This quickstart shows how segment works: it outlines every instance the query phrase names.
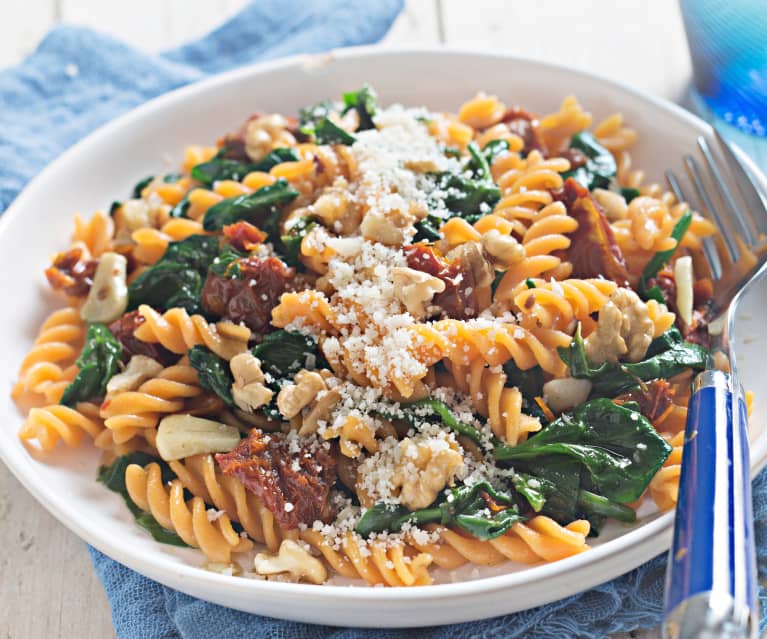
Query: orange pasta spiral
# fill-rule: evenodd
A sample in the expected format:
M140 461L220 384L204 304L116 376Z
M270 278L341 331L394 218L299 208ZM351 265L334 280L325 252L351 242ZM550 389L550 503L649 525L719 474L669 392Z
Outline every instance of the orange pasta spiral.
M44 407L31 409L19 432L19 437L22 441L30 443L36 440L38 448L45 452L52 450L61 439L70 448L78 448L85 433L95 439L104 428L103 423L98 414L98 408L95 404L80 403L74 408L57 404Z
M147 305L140 305L138 311L146 321L134 331L135 337L145 342L158 343L174 353L183 354L195 345L202 344L221 357L228 360L246 350L250 332L248 328L226 321L211 325L200 315L190 316L183 308L174 308L161 314Z
M125 479L126 488L131 499L141 510L151 513L160 525L167 530L176 532L186 544L201 549L210 562L225 564L230 564L232 553L249 551L253 544L246 538L241 536L233 529L228 515L223 513L211 522L204 500L199 497L194 497L187 502L184 498L184 487L179 480L173 480L168 487L162 481L161 470L158 464L152 463L143 468L135 464L129 465L126 470Z

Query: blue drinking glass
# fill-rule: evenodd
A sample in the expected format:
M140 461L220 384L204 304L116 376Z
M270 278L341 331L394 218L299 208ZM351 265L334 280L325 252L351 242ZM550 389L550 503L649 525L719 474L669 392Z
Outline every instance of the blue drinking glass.
M693 100L705 116L713 116L749 136L760 138L760 146L767 143L767 0L679 0L693 64L694 84Z

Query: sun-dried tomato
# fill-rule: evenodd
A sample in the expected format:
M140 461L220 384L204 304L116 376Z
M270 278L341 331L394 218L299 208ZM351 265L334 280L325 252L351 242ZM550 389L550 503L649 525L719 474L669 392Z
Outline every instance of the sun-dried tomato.
M507 110L502 120L507 126L512 133L520 137L524 141L523 153L528 153L533 150L542 150L543 146L542 141L539 135L539 122L537 116L520 107L514 107Z
M85 296L89 293L99 261L95 259L87 258L82 247L76 246L55 256L51 267L45 269L45 274L53 289L62 291L66 294L77 297Z
M674 394L670 384L667 380L657 379L642 384L640 388L623 393L613 400L618 404L632 401L638 403L642 414L654 425L659 426L668 414Z
M270 331L271 312L295 275L295 269L289 267L277 257L258 257L252 256L236 260L229 268L229 272L240 272L238 277L222 277L209 272L202 291L202 304L206 312L237 323L242 322L257 334Z
M296 436L279 433L266 433L254 428L230 453L216 454L216 459L223 473L235 477L248 489L258 496L283 527L294 530L301 523L309 525L317 520L330 521L334 514L328 498L330 489L336 481L336 464L330 445L317 439L307 440L291 439Z
M554 197L564 203L570 216L577 220L578 228L569 235L572 244L564 253L564 258L573 264L572 276L578 278L595 278L601 276L614 281L620 286L629 286L628 273L624 257L606 217L587 189L571 178L567 178L562 190L554 193Z
M478 310L478 303L476 297L477 286L472 272L464 268L460 261L449 262L446 258L438 254L433 247L421 243L405 246L403 250L409 268L427 273L445 282L445 291L435 294L432 300L432 305L441 309L446 317L457 319L465 319L476 317Z
M138 311L131 311L123 315L109 325L109 329L122 346L122 353L121 357L124 363L128 362L133 355L143 355L156 360L165 366L171 365L179 357L158 343L150 343L140 340L134 336L134 331L146 321L144 317L140 315Z
M224 235L228 238L233 247L241 251L251 251L264 242L267 236L266 234L255 226L246 221L239 221L233 224L224 226L222 230Z

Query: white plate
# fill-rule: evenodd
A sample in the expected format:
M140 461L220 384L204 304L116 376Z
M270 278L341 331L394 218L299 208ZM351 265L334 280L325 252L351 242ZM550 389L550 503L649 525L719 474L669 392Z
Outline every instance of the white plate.
M19 364L53 301L41 273L52 253L65 247L75 210L90 215L126 193L132 184L146 175L176 167L187 143L209 143L237 127L252 111L295 113L300 107L371 82L384 103L399 102L452 111L479 90L495 93L505 101L539 112L554 111L564 96L574 92L596 120L620 110L641 136L634 154L636 164L658 181L669 164L679 168L681 155L694 149L696 135L711 136L711 128L674 105L578 71L500 55L439 50L390 50L368 48L346 50L327 56L291 58L238 70L162 96L109 124L66 152L27 187L0 221L0 282L7 309L0 318L0 373L8 391ZM47 464L34 460L16 438L20 416L5 391L0 394L0 455L14 474L51 513L83 539L111 557L153 579L197 597L242 610L300 621L363 626L415 626L468 621L532 607L578 592L622 574L668 548L672 517L643 509L638 524L630 527L610 525L591 551L556 563L528 568L506 565L492 569L462 570L464 581L425 587L405 589L301 585L225 577L199 569L200 554L157 544L135 525L120 498L94 481L99 456L94 449L66 450L62 445ZM758 355L767 345L767 330L755 318L767 299L767 285L760 284L743 300L737 329L739 361L745 386L760 391L767 375L759 368ZM755 403L753 458L755 468L763 464L767 453L765 395L759 392Z

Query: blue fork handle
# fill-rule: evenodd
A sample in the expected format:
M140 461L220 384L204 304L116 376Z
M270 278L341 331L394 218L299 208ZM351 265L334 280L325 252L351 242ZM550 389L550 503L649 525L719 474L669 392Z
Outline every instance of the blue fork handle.
M730 376L720 371L705 371L698 376L689 404L673 539L667 572L664 636L675 639L744 638L755 636L758 626L758 613L756 591L756 574L746 407L740 393L733 393Z

